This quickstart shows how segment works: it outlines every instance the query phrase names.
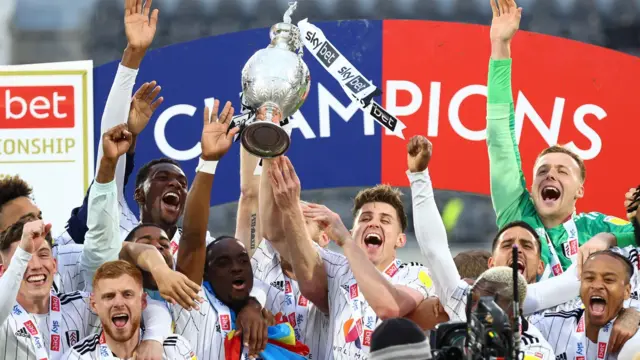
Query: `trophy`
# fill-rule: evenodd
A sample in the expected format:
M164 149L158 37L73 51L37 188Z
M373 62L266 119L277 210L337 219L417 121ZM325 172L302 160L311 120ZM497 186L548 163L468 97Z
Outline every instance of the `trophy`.
M252 115L236 120L241 129L240 137L243 147L249 152L261 158L274 158L286 152L290 145L290 136L281 126L288 124L288 118L296 112L304 102L310 89L310 74L307 66L302 59L303 46L299 28L291 23L291 15L295 9L297 2L293 2L283 17L283 22L273 25L270 30L271 43L267 47L256 52L245 65L242 71L242 103L244 111L248 111ZM264 114L264 120L260 121L256 119L256 114Z

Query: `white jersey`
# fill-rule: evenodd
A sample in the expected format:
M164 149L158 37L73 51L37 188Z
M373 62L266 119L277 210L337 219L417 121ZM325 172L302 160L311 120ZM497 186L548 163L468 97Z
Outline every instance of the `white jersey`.
M320 360L330 358L325 354L329 338L329 316L323 313L300 293L297 281L291 279L284 274L281 267L280 256L267 240L263 239L251 259L254 277L270 285L265 306L270 311L279 319L290 323L294 329L297 339L309 347L310 353L308 358Z
M15 306L9 316L0 326L0 331L3 335L0 339L0 358L7 360L37 360L32 336L35 332L32 326L35 325L44 342L43 347L48 350L53 350L62 354L84 337L90 334L99 332L101 327L100 319L90 310L88 293L78 292L65 294L57 294L59 300L61 321L57 330L58 335L53 346L51 340L51 326L55 327L55 324L50 324L50 314L26 314L32 323L25 325L20 320L20 310Z
M629 261L633 264L634 272L630 280L631 288L632 286L630 297L628 300L625 300L623 307L627 308L631 307L636 309L640 311L640 276L638 273L640 269L639 253L638 248L631 245L623 248L614 247L611 250L615 251L628 258Z
M85 290L85 281L81 271L80 259L83 249L83 245L73 243L66 245L55 245L52 250L53 256L57 261L57 271L54 277L54 286L56 291L63 293Z
M112 352L107 345L102 334L95 334L85 338L73 347L62 356L61 360L96 360L119 359ZM188 341L179 335L172 335L163 340L163 360L196 360L195 356ZM103 357L102 353L108 355Z
M366 360L369 352L371 337L373 331L381 322L359 291L349 264L347 258L340 254L328 250L320 249L320 253L323 259L328 278L328 288L330 319L329 331L333 336L333 341L328 342L327 353L333 351L334 359L353 359ZM430 277L426 268L418 263L406 263L396 260L383 273L393 284L406 286L420 292L424 298L435 296Z
M591 342L584 334L585 331L584 320L581 320L585 309L580 308L568 311L551 312L531 317L531 323L537 327L544 338L548 340L557 355L557 359L564 359L569 360L581 358L585 360L605 359L604 355L606 352L606 360L625 359L631 359L633 354L635 353L640 345L640 333L636 333L632 338L627 341L619 354L612 354L606 351L609 338L604 331L599 332L598 343ZM579 339L577 335L583 335Z

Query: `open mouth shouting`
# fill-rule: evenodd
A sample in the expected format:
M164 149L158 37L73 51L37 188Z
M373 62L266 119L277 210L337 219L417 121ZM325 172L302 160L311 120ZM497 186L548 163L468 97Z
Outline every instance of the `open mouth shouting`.
M180 195L175 191L171 190L167 192L162 196L162 205L164 209L174 213L179 213L181 205L181 199Z
M520 274L525 275L525 271L526 269L524 261L522 259L518 259L517 265L518 271ZM511 260L508 264L509 267L512 267L513 262Z
M382 246L383 242L383 238L382 234L371 232L372 233L365 234L364 237L364 244L368 251L369 250L376 250L380 248Z
M542 200L545 205L550 206L554 205L560 198L562 194L561 190L557 187L552 185L544 185L540 191L540 196Z
M31 275L27 276L25 280L28 284L33 285L40 286L45 284L47 277L46 275L42 274L37 274L35 275Z
M598 295L592 295L589 299L589 307L591 316L602 317L606 315L606 309L607 303L606 299L602 296Z
M115 328L121 329L125 327L128 323L129 319L129 315L125 313L116 313L111 317L112 323L117 327Z
M247 288L247 284L246 280L242 277L237 277L232 280L232 286L233 290L238 291L245 291Z

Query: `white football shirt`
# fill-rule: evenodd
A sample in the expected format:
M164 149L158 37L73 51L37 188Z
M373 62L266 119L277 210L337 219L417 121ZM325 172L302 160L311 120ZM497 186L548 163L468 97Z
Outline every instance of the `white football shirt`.
M118 359L105 344L101 348L101 334L94 334L85 338L66 352L59 360L104 360L100 351L108 351L107 354L111 355L113 359ZM181 336L177 335L172 335L163 340L163 360L196 360L195 355L192 351L189 342Z
M267 240L263 239L251 259L254 277L270 285L265 306L270 311L277 317L290 323L296 332L296 338L310 348L309 359L327 359L326 351L329 338L329 316L323 313L300 293L297 281L291 279L284 274L281 267L280 256Z
M372 311L366 300L359 302L358 310L354 312L353 308L355 303L352 299L358 298L354 288L358 288L349 265L347 258L340 254L328 250L318 249L324 262L328 278L328 288L330 319L329 330L333 337L333 342L329 341L326 353L333 351L333 359L355 359L366 360L368 356L372 330L382 322L373 314L375 319L368 319ZM421 292L425 298L435 295L427 269L418 263L402 263L391 278L393 284L406 286ZM362 325L358 325L358 317L362 321ZM361 329L363 335L358 335Z

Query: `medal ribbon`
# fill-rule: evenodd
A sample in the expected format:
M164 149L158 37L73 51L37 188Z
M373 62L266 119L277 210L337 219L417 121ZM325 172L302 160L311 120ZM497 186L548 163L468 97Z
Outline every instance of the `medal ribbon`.
M574 359L577 360L586 360L586 353L588 346L588 341L586 335L586 329L585 322L586 310L585 310L579 320L577 326L576 330L572 336L573 341ZM598 351L596 359L598 360L602 360L606 359L609 340L610 338L613 325L615 318L614 318L599 330L597 342L597 347ZM590 356L589 358L594 358Z
M568 237L566 242L561 243L572 264L576 262L579 249L579 241L577 227L575 223L573 214L563 225ZM554 276L558 276L564 272L553 243L547 232L545 230L545 235L550 252L550 266Z
M407 126L394 116L390 114L379 104L371 99L381 94L381 91L362 75L336 48L325 36L323 32L317 27L304 19L297 24L301 32L302 41L306 47L326 70L338 81L342 88L348 96L358 102L362 110L366 112L370 116L377 122L388 130L387 132L404 139L403 130Z
M49 323L50 335L50 341L49 352L45 347L43 336L40 332L35 322L29 314L20 304L16 303L13 308L12 312L22 326L26 329L30 336L32 344L34 348L37 359L44 360L55 360L59 358L61 354L61 327L62 321L60 300L55 293L51 292L50 297Z
M368 347L371 345L371 336L378 322L378 318L373 309L369 305L363 310L363 305L367 302L359 290L357 284L354 279L349 286L349 298L351 309L353 314L352 318L355 324L362 345ZM383 274L390 282L398 272L403 261L396 259L383 271Z

